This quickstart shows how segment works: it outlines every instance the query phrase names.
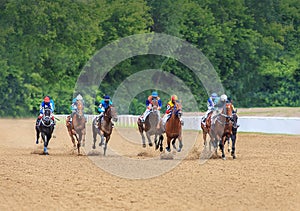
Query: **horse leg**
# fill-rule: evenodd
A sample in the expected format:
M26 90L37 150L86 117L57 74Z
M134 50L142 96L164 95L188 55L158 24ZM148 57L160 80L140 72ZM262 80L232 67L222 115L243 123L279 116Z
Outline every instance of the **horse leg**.
M77 144L78 151L78 155L81 155L80 149L82 145L81 140L82 142L82 136L81 131L78 135Z
M228 138L226 138L228 148L228 152L232 151L231 150L230 143L230 137Z
M104 135L101 131L100 136L100 141L99 146L102 146L104 143Z
M77 135L78 134L74 134L75 137L77 141L77 144L78 155L80 155L80 144L79 139ZM74 144L75 144L75 140L74 140ZM74 139L74 136L73 138ZM75 146L76 146L76 145L75 145Z
M160 135L159 139L160 151L161 153L163 150L163 135Z
M71 127L70 129L68 128L69 135L71 138L72 144L73 142L73 147L76 148L76 143L75 142L74 135L77 136L74 134L73 133Z
M39 138L40 134L38 127L36 125L36 144L40 143L39 142Z
M155 145L155 149L156 151L159 147L159 141L157 139L157 134L155 134L154 141Z
M85 129L83 129L82 134L82 147L85 147L85 137L86 133Z
M46 134L43 133L42 136L43 136L44 144L44 152L42 152L46 155L50 154L48 152L47 145L48 147L48 142L47 138L48 138Z
M146 134L149 146L152 147L153 145L151 141L151 140L150 136L148 132L146 132Z
M143 133L143 132L139 133L141 134L142 140L142 147L144 147L145 149L146 145L145 141L145 137Z
M226 159L224 151L224 147L226 139L226 136L223 136L221 140L219 145L222 152L222 159L225 160Z
M183 147L182 140L182 136L181 136L178 138L179 142L179 147L178 152L182 152L181 151Z
M104 146L103 150L104 148L104 157L106 155L107 145L110 138L110 136L107 136L106 139Z
M175 143L177 138L173 138L172 143L173 149L176 150L177 150Z
M236 159L235 150L236 136L236 132L233 132L232 136L231 137L232 141L232 145L231 156L234 158L232 159Z
M166 149L169 153L171 150L170 146L171 138L169 137L167 137L167 145Z
M93 144L92 148L95 149L96 149L96 145L95 145L97 140L97 136L98 132L96 131L99 129L95 128L94 123L92 126L93 140Z
M203 142L204 140L203 145L205 149L206 147L207 143L206 139L207 135L206 131L205 133L203 129Z

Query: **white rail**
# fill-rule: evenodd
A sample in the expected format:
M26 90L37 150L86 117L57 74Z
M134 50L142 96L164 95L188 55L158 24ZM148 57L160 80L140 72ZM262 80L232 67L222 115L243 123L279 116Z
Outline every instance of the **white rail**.
M260 132L264 133L285 134L300 134L300 118L282 117L252 117L239 117L238 121L239 127L238 131L245 132ZM183 130L201 130L200 124L201 120L201 116L194 116L196 117L188 116L183 116L184 123ZM139 116L133 115L118 115L118 121L115 126L124 127L136 127L137 120ZM88 123L92 122L95 115L86 115ZM65 120L68 115L57 115L55 116L61 120Z

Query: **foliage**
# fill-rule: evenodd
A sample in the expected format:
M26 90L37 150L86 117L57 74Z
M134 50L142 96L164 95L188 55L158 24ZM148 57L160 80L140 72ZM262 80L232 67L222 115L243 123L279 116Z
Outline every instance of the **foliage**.
M27 0L5 0L0 2L0 116L34 116L38 114L39 106L44 95L50 95L56 103L56 113L69 113L71 101L75 94L74 89L77 79L83 68L98 50L112 42L131 35L153 32L169 34L185 40L200 49L213 65L221 80L227 94L233 98L236 107L281 106L300 106L300 75L299 70L300 50L300 2L296 0L180 0L176 1L166 0L162 1L140 0ZM159 69L177 76L187 85L199 105L197 109L188 102L182 102L186 111L205 110L207 94L202 84L189 69L175 59L152 55L141 55L126 60L114 67L105 77L99 87L89 87L95 90L96 96L86 96L88 104L87 113L95 113L95 107L105 93L114 96L115 91L126 78L142 70L151 69ZM141 114L145 108L145 100L152 90L141 90L130 103L129 114ZM164 105L169 101L169 94L161 90L160 94Z

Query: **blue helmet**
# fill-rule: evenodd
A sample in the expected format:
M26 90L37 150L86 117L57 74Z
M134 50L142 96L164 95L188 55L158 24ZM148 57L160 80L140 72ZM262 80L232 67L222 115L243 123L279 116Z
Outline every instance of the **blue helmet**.
M158 93L155 91L152 92L152 97L158 97Z
M215 93L212 93L211 96L213 98L215 98L219 96Z
M109 101L110 100L110 96L109 95L105 95L104 98L105 101Z

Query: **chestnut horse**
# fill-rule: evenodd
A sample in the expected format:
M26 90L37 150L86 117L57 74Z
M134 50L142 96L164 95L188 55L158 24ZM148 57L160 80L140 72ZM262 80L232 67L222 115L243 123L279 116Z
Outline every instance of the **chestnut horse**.
M202 122L201 120L201 127L203 135L203 139L204 143L202 144L204 144L204 148L206 148L207 143L206 138L207 140L207 134L211 135L210 134L211 126L211 122L213 111L210 111L207 116L205 123L205 126ZM211 151L212 136L211 138L210 136L211 140L209 144L209 148Z
M145 132L148 142L148 143L150 147L153 145L151 141L151 136L154 135L155 149L157 150L159 147L161 152L162 151L163 151L162 143L163 141L163 130L161 127L157 128L157 127L161 119L160 116L159 110L157 109L158 107L158 101L156 100L152 100L152 107L149 114L146 118L144 124L139 117L137 123L140 134L142 138L142 146L145 147L146 147L144 132ZM157 141L157 137L159 136L159 141Z
M118 120L117 113L115 109L111 104L105 111L104 114L103 119L98 121L98 124L97 122L97 118L94 118L92 126L93 138L93 144L92 148L94 149L96 148L97 134L99 134L101 138L101 140L99 144L99 146L102 146L104 144L104 155L106 155L106 153L107 145L110 139L112 133L113 127L113 125L111 121L112 120L116 122ZM105 139L105 143L102 142L104 142L104 137Z
M231 103L230 102L226 102L228 103L224 104L222 112L218 114L213 118L210 134L214 141L220 141L220 143L219 145L222 152L222 158L225 159L224 146L226 139L227 138L231 137L232 133L232 119L233 107Z
M182 141L182 126L180 120L180 119L182 115L182 107L181 103L177 102L175 102L175 104L171 114L171 116L167 122L166 121L165 130L167 138L167 145L166 149L169 153L171 150L170 145L171 139L172 141L173 148L179 152L180 152L183 146ZM175 145L175 142L178 137L179 143L179 148L178 151Z
M54 123L52 119L51 118L51 112L49 108L45 108L44 114L38 125L35 126L36 132L36 144L40 143L39 142L39 140L40 132L44 145L44 149L43 154L48 155L48 149L47 149L50 139L51 139L54 128Z
M81 144L84 148L85 144L86 124L86 119L84 115L84 109L83 102L80 100L78 100L77 103L77 107L76 111L73 115L72 120L72 124L68 121L70 120L70 116L67 117L66 121L66 125L67 129L72 141L74 148L76 148L75 137L77 141L77 145L78 155L80 155L80 150Z

